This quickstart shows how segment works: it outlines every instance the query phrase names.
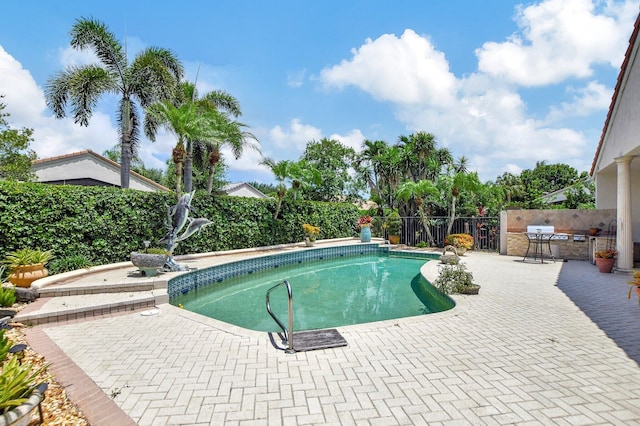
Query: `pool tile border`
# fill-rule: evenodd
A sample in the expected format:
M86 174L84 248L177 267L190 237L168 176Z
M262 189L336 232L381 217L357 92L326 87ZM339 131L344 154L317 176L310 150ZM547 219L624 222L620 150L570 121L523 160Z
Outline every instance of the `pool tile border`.
M315 248L287 253L265 255L248 259L240 260L195 271L172 278L168 283L168 290L169 300L175 297L229 278L241 275L299 263L343 257L373 255L384 255L391 254L395 257L405 257L431 259L435 258L432 253L410 252L391 250L389 246L382 246L377 243L339 246L320 248Z

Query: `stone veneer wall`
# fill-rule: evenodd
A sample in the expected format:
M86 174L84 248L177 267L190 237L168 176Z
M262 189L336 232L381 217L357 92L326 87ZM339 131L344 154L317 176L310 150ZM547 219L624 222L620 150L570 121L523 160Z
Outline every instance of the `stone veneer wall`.
M528 240L525 234L528 225L549 225L554 226L555 232L568 234L568 240L551 240L551 246L558 246L559 257L563 259L580 260L589 260L589 229L593 227L602 228L600 236L606 236L610 225L615 225L616 209L581 210L564 209L562 210L506 210L501 216L502 254L517 256L524 256L528 246ZM584 236L584 241L574 241L574 235ZM602 239L598 239L597 244L603 245ZM598 250L603 248L598 246Z

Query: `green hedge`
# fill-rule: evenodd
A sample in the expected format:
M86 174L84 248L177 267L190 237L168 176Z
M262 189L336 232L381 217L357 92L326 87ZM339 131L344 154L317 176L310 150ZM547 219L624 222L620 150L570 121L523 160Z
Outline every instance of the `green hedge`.
M166 233L167 209L177 203L174 193L145 192L108 187L89 187L0 181L0 254L3 258L7 252L26 247L52 250L57 258L82 255L96 265L128 260L130 252L143 247L143 241L150 240L154 246ZM320 238L354 237L359 212L355 205L284 200L278 220L273 219L276 203L275 199L261 199L221 196L209 196L203 192L194 195L190 217L204 217L214 222L198 233L179 243L174 254L199 253L297 242L303 240L302 223L310 223L321 228Z

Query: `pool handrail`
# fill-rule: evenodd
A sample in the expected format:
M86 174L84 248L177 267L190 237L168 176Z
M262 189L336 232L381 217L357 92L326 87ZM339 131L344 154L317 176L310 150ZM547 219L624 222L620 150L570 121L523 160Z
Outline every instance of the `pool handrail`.
M288 353L294 353L295 351L293 347L293 310L292 291L290 283L286 280L283 281L270 288L266 294L266 307L269 314L276 322L283 331L286 341L282 342L289 345L285 352ZM288 328L284 326L281 320L272 312L270 304L270 292L283 285L285 285L287 289L288 299Z

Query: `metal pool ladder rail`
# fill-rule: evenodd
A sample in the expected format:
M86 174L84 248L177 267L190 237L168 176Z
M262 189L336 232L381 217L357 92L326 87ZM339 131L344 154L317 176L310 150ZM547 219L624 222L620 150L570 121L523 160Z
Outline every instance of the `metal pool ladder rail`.
M266 294L266 307L269 314L276 322L283 331L286 341L282 343L288 343L288 348L284 351L287 353L295 353L293 346L293 310L292 291L290 283L286 280L285 280L269 289ZM270 304L270 293L277 288L284 285L286 286L288 297L288 328L284 325L280 319L272 312Z

